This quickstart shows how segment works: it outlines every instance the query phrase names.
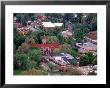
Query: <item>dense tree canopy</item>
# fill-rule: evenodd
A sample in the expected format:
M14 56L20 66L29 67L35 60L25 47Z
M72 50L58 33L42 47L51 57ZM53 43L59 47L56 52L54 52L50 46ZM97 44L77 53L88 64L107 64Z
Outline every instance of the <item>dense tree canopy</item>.
M22 25L26 26L27 21L29 20L34 21L35 17L33 13L26 13L28 14L24 13L19 13L15 14L17 13L13 14L17 17L17 21L21 23L22 23Z

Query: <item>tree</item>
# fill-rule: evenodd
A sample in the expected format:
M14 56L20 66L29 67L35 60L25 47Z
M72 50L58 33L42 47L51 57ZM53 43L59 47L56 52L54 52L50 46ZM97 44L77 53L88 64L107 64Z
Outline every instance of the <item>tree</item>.
M16 28L12 29L14 30L14 46L15 50L17 50L19 46L23 43L24 43L25 39L25 38L26 37L21 35L21 37L18 33L17 29Z
M19 47L19 50L15 52L14 57L14 68L17 69L15 68L19 69L28 70L28 69L37 68L35 67L39 66L39 64L41 60L41 58L42 58L40 49L35 48L27 46L30 44L24 43Z
M87 27L85 26L84 25L82 29L83 31L83 35L86 36L86 35L89 31Z
M30 18L30 20L34 21L35 17L34 13L28 13L28 14Z
M74 15L70 13L65 13L63 19L66 19L64 20L68 21L72 19Z
M42 57L40 49L36 49L38 48L34 49L30 49L28 53L29 56L31 60L35 61L37 65L38 66L40 62Z
M79 28L78 28L74 30L74 34L76 41L81 41L82 40L84 36L83 31Z
M35 43L34 39L32 38L28 38L28 36L25 40L25 42L20 45L22 46L19 46L17 50L18 52L22 52L27 53L31 46L31 44Z
M57 37L55 36L48 36L46 42L49 43L58 43L59 41Z
M17 50L18 48L21 44L25 42L26 37L25 36L21 36L17 35L14 34L14 44L16 47Z
M56 36L63 30L64 30L63 26L61 27L56 27L46 31L46 34L50 36Z
M64 39L64 42L71 45L72 47L75 43L75 41L74 36L70 36L68 39Z
M82 28L82 24L80 23L76 23L74 28L76 29L80 28L81 29Z
M39 30L37 34L34 38L37 40L34 41L39 41L37 42L42 43L41 39L41 35L42 36L46 34L46 32L42 30ZM36 38L37 38L38 39L36 39Z
M17 20L18 22L22 23L23 26L26 26L27 25L27 21L30 20L34 21L35 17L33 13L18 13L16 14Z
M14 68L21 69L25 69L23 70L28 69L27 65L28 61L28 56L27 55L23 53L19 53L17 52L14 56Z
M82 13L78 13L77 16L77 23L81 23L82 18L83 14Z
M54 31L53 30L54 36L57 36L60 32L64 30L63 26L61 27L57 27L53 29Z
M61 52L60 48L56 48L52 50L54 51L51 53L56 54L62 53Z
M61 52L67 53L71 54L72 49L71 45L70 45L66 43L64 45L63 43L60 47Z
M74 31L74 36L77 42L78 41L82 41L84 39L84 35L85 37L86 35L89 31L86 25L82 25L84 26L80 25L80 27L77 27Z
M23 53L16 52L16 54L14 54L14 69L18 69L27 70L34 68L36 68L36 62L35 61L30 59L30 58L27 54Z
M88 14L87 17L86 22L88 26L88 29L90 29L90 31L96 31L97 29L97 14L96 14L90 13L92 14Z
M63 15L62 13L47 13L45 14L48 18L49 16L60 19L61 17L62 19Z
M83 65L92 64L92 63L94 59L96 57L91 54L93 53L87 53L83 56L84 57L80 59L80 65Z
M41 43L42 41L41 40L41 36L45 35L47 33L43 30L39 29L39 31L31 32L29 36L28 34L28 38L34 39L35 43Z
M26 23L28 20L29 19L28 14L21 13L17 13L16 15L17 19L20 23L22 23L23 26L26 26Z
M54 29L49 29L51 30L47 30L46 33L48 36L57 36L54 34L56 34Z
M24 53L28 52L28 50L30 47L31 46L27 43L22 43L21 46L18 47L18 52L24 52Z
M27 40L30 41L30 39L35 40L32 42L39 43L40 42L40 38L39 33L41 33L41 30L33 32L32 32L28 35L27 36Z
M26 43L30 45L34 43L35 43L35 42L34 38L28 38L28 36L25 40L25 44Z
M59 34L58 33L57 37L59 41L60 44L64 44L65 39L64 39L63 35Z
M74 48L72 48L71 53L71 55L75 57L78 56L78 51Z

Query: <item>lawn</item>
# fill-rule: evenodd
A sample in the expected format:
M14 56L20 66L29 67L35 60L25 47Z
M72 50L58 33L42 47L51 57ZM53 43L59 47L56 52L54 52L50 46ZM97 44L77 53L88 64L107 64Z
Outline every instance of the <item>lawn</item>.
M20 69L15 69L17 70L14 70L13 74L15 75L19 75L24 71Z
M25 70L26 71L22 70L16 69L18 70L14 70L14 75L47 75L48 73L44 71L39 69L35 69Z

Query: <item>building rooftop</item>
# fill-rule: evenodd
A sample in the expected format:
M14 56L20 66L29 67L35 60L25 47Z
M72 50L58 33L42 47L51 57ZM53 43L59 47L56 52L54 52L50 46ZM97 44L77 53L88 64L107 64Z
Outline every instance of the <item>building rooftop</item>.
M90 42L87 42L83 43L76 43L76 46L80 48L83 47L83 48L86 47L96 47L97 45Z
M87 42L82 45L84 48L91 47L96 47L98 46L90 42Z
M62 23L54 23L55 26L60 27L64 24Z
M89 32L87 35L87 37L93 40L97 40L97 31L92 31L94 32Z
M42 25L45 27L60 27L64 24L62 23L58 23L46 22L42 22Z
M81 52L96 51L97 49L97 45L90 42L85 42L87 43L80 44L80 43L76 45L79 47L78 51Z
M53 23L49 22L42 22L42 24L43 26L48 28L55 27L55 25Z
M62 35L66 37L67 36L72 36L72 33L69 31L68 30L60 32L62 33Z
M68 59L74 59L74 57L69 54L65 53L64 53L59 54L63 56L61 57L66 57Z

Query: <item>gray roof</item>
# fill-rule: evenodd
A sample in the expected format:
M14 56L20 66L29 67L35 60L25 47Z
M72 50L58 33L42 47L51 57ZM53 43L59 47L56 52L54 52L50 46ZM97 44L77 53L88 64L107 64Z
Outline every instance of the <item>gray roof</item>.
M67 59L74 59L74 57L69 54L65 53L61 53L62 57L67 57Z
M90 42L87 42L83 44L82 47L86 48L89 47L97 47L97 45Z

